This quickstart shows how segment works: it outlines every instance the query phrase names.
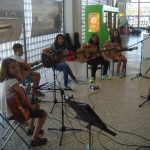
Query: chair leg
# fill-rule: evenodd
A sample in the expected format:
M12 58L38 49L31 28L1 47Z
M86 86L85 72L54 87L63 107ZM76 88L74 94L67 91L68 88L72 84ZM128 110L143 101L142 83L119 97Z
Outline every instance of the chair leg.
M0 125L3 129L5 127L3 125L0 121Z
M27 134L27 132L24 127L20 124L19 123L19 127Z
M11 129L10 125L7 130L5 132L2 137L4 139L6 135L9 131ZM16 122L14 121L12 121L11 125L14 126L12 125Z
M13 127L14 130L10 134L7 139L3 144L2 146L1 149L3 149L6 145L12 136L19 125L19 123L17 123L17 125L15 127ZM7 133L5 132L5 133ZM10 127L11 128L11 127ZM6 135L6 134L5 135Z
M7 119L0 113L1 118L6 122L13 131L12 131L10 135L1 148L2 149L3 149L9 140L10 138L13 134L15 132L18 136L24 143L29 149L31 147L24 139L16 130L19 125L19 124L18 122L16 126L15 127L15 128L12 126L8 119Z
M86 73L87 75L87 80L88 78L88 63L87 65Z
M114 76L114 61L112 59L112 76Z

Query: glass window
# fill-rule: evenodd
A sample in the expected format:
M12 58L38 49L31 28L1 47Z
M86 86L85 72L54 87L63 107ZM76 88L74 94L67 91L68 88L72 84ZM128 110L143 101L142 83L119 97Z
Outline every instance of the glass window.
M140 3L140 16L150 16L150 3Z
M47 35L39 36L32 38L31 37L32 18L32 4L31 0L24 0L24 9L25 29L26 41L27 57L27 61L30 62L31 62L42 59L41 58L41 53L42 49L46 48L46 47L50 46L51 42L52 44L55 38L58 33L51 34ZM24 45L23 33L22 33L19 40L18 41L14 41L0 44L0 55L2 59L10 56L13 55L13 51L12 48L14 43L20 43ZM61 29L61 33L63 33L63 20L62 21ZM61 2L63 2L63 0L59 0ZM63 19L63 14L62 13L62 20Z
M138 6L138 3L131 3L128 5L127 14L129 16L138 16L138 8L137 10Z
M127 5L127 13L129 25L134 27L138 27L138 4L139 4L140 8L139 17L139 27L147 28L150 24L150 0L140 0L140 3L136 3L131 3ZM132 0L132 2L134 2L137 0Z

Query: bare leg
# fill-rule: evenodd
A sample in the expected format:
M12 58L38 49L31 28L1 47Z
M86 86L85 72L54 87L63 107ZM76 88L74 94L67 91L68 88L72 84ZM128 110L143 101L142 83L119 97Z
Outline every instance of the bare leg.
M33 98L34 98L36 93L36 89L39 85L40 79L40 74L37 72L32 72L32 76L33 84L32 92L31 93Z
M120 71L121 61L118 60L117 69L117 73L121 72Z
M29 129L32 130L34 129L34 125L35 119L33 118L31 118L29 122Z
M47 117L47 113L45 110L44 116L42 118L38 118L35 128L32 138L32 140L36 140L36 139L39 135L39 133L41 130Z
M122 63L123 61L122 68L122 72L124 72L126 67L127 62L127 58L123 55L121 57Z
M122 67L122 72L124 72L126 67L127 62L125 62L127 61L123 62Z

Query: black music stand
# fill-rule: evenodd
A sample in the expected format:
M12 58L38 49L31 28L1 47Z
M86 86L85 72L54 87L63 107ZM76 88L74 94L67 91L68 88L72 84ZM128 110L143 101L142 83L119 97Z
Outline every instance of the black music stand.
M63 138L64 132L69 131L81 131L81 129L67 128L64 123L64 103L67 103L65 102L64 101L64 90L62 89L60 90L61 94L61 101L62 99L61 104L61 112L62 110L61 115L61 120L62 118L61 123L61 128L48 128L48 130L61 131L62 135L61 133L61 136L59 144L60 146L62 144L62 140Z
M61 88L56 88L56 80L58 80L56 74L56 72L54 68L52 68L53 72L53 83L51 83L51 87L52 85L51 89L49 86L50 84L48 82L43 84L42 85L38 87L38 89L46 91L53 92L53 101L52 102L48 101L42 101L45 102L49 102L54 104L50 112L51 113L52 113L54 108L57 103L61 103L63 102L59 102L57 99L57 93L55 92L60 91L61 93Z
M141 68L142 70L142 66L143 52L143 42L148 39L150 38L150 37L148 37L140 41L133 45L132 46L136 45L140 43L141 43L141 53L140 66L140 72L134 77L130 79L133 80L139 77L143 77L149 79L150 79L150 77L144 76L142 73Z
M142 105L144 104L150 100L150 87L149 90L149 94L146 98L146 96L142 96L140 97L146 99L143 103L138 106L140 107L144 106Z
M68 101L66 101L71 108L77 113L77 117L76 118L85 122L89 124L88 125L87 127L89 131L89 150L92 150L91 144L92 146L91 130L91 126L94 126L104 131L113 136L116 136L116 133L108 129L106 125L100 118L93 110L88 104L76 102L74 101L66 100Z

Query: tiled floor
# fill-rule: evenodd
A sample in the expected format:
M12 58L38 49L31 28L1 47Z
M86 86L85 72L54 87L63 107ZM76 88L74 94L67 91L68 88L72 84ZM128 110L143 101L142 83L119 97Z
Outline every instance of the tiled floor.
M109 81L99 81L99 72L97 72L97 78L96 85L99 85L100 89L96 91L89 90L90 84L87 83L86 74L86 64L80 64L77 62L73 62L69 63L69 64L77 78L82 81L78 86L71 84L72 88L74 89L73 92L65 92L65 94L73 94L75 102L76 101L87 103L91 106L103 121L108 125L116 129L116 130L109 128L118 134L116 137L113 137L104 132L102 132L98 129L93 127L93 130L99 131L99 135L98 133L92 130L93 146L94 150L135 150L139 148L133 145L145 145L150 146L150 102L147 102L141 109L137 106L145 100L140 97L141 94L147 96L150 85L150 80L142 77L136 79L131 81L131 78L135 76L139 73L140 55L140 44L139 49L131 52L126 52L127 57L128 57L127 76L126 78L113 77L113 79ZM61 104L56 104L52 114L49 113L49 117L48 118L44 127L45 131L45 135L48 139L47 145L32 149L38 150L42 149L43 150L84 150L85 146L88 142L88 133L83 131L67 132L64 133L64 137L62 142L62 146L59 146L59 142L61 134L61 131L48 131L47 128L60 128L61 126L60 119L61 121ZM87 130L83 127L87 125L84 122L76 120L74 112L69 106L64 107L65 117L65 126L70 127L79 128L84 130ZM20 140L15 134L4 149L9 150L24 150L28 149ZM51 92L46 94L46 96L42 101L49 101L41 103L41 107L45 109L50 112L53 105L53 97ZM52 81L52 74L51 70L41 69L42 83L46 82L46 78L47 76L48 81ZM132 45L141 39L138 37L129 37L123 36L124 45ZM150 59L145 59L142 64L142 74L150 67ZM130 134L125 132L131 132L140 135L148 139L144 139ZM126 146L117 144L112 140L122 143L131 145L133 146ZM28 142L31 138L27 136L19 130ZM57 97L58 101L62 100L58 91ZM144 147L138 149L142 150L148 150L148 148ZM58 78L61 80L61 73ZM150 70L147 75L150 76ZM1 135L3 131L0 126L1 131ZM46 72L46 77L43 72ZM3 140L0 141L2 144ZM119 132L121 131L126 131L124 132Z

